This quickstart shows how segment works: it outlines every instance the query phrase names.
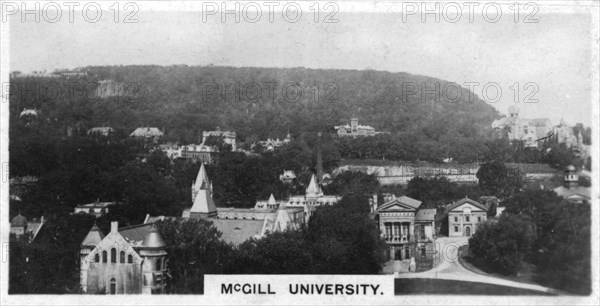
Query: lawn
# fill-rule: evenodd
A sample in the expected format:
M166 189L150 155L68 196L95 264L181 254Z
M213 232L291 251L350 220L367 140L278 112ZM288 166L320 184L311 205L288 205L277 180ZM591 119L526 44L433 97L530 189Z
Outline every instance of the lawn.
M481 295L553 295L555 294L532 290L484 283L451 280L424 278L400 278L395 280L395 295L402 295L437 294L458 294Z

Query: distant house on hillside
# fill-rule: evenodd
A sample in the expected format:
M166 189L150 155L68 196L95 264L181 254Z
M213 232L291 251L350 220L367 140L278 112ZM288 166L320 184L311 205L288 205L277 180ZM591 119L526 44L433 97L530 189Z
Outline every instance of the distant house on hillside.
M506 130L509 141L510 140L519 140L524 141L526 147L532 147L537 148L538 144L537 140L546 137L551 133L553 128L551 122L548 118L541 118L531 119L521 118L519 115L519 109L512 105L509 109L509 116L494 120L492 124L492 128L498 130Z
M274 139L268 138L267 140L263 141L258 141L258 145L259 144L263 147L265 151L272 152L276 149L277 149L291 142L291 135L288 133L285 139L281 140L278 139L280 138Z
M358 118L351 118L350 125L345 125L335 126L338 136L343 137L349 137L370 136L374 136L378 134L384 134L388 132L377 132L373 127L366 125L358 125Z
M213 131L203 131L202 136L203 136L202 140L202 144L205 144L208 137L215 137L222 138L224 142L225 143L231 145L232 149L232 151L237 151L236 140L236 133L232 131L221 131L219 127L217 127L217 129Z
M129 137L143 139L152 139L156 141L165 134L159 129L155 127L139 127L130 134Z
M109 212L109 206L111 205L115 205L118 203L116 202L100 202L99 199L95 202L86 204L77 205L74 210L74 213L81 213L93 215L96 217L100 217L105 214Z
M94 127L90 129L89 129L87 133L87 134L91 136L94 135L108 136L112 133L114 133L114 129L111 127Z

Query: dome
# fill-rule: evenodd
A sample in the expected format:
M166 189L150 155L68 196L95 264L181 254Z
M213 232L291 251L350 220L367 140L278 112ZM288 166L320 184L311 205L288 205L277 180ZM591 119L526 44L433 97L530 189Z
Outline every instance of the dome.
M164 241L161 236L153 225L150 230L146 235L142 243L142 247L151 248L161 248L166 246L165 242Z
M577 171L575 167L576 166L570 165L566 167L565 170L567 172L573 172Z
M20 113L20 117L27 116L25 115L33 116L37 116L37 111L34 109L25 109Z
M23 216L19 214L12 219L11 223L11 227L26 227L27 225L27 219Z

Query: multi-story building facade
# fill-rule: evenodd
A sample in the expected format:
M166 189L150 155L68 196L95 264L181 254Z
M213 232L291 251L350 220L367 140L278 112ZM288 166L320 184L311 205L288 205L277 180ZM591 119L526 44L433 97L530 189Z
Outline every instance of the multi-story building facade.
M388 259L393 260L410 260L414 258L418 260L431 260L433 253L433 243L435 239L435 209L420 209L422 202L405 196L397 198L393 198L380 206L375 210L381 234L389 248Z
M487 220L487 212L488 208L484 205L467 197L457 201L450 205L446 210L448 213L448 233L449 237L471 237L476 232L478 227Z
M91 294L157 294L165 292L168 260L165 243L153 224L143 224L118 229L118 222L111 222L111 231L105 236L96 225L91 228L80 247L80 283L83 292Z

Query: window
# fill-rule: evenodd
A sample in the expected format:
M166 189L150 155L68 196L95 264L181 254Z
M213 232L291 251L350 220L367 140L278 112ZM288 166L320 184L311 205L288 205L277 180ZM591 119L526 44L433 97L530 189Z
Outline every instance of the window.
M456 215L454 218L454 222L458 222L458 218Z
M111 248L110 253L111 251L111 263L116 263L116 250L115 248Z
M130 253L127 257L127 262L129 263L133 263L133 258L131 254Z
M98 253L96 253L95 256L95 262L98 263L100 262L100 257Z
M470 222L470 216L465 216L465 218L466 222Z
M458 226L455 226L454 229L455 233L456 232L460 231L458 230Z
M125 252L123 251L120 252L119 261L121 263L125 263Z
M478 222L481 222L482 218L481 220L481 216L478 217Z
M162 263L161 259L157 259L156 264L156 270L158 271L162 270Z
M103 263L107 263L107 253L108 252L104 251L102 253L102 261Z

